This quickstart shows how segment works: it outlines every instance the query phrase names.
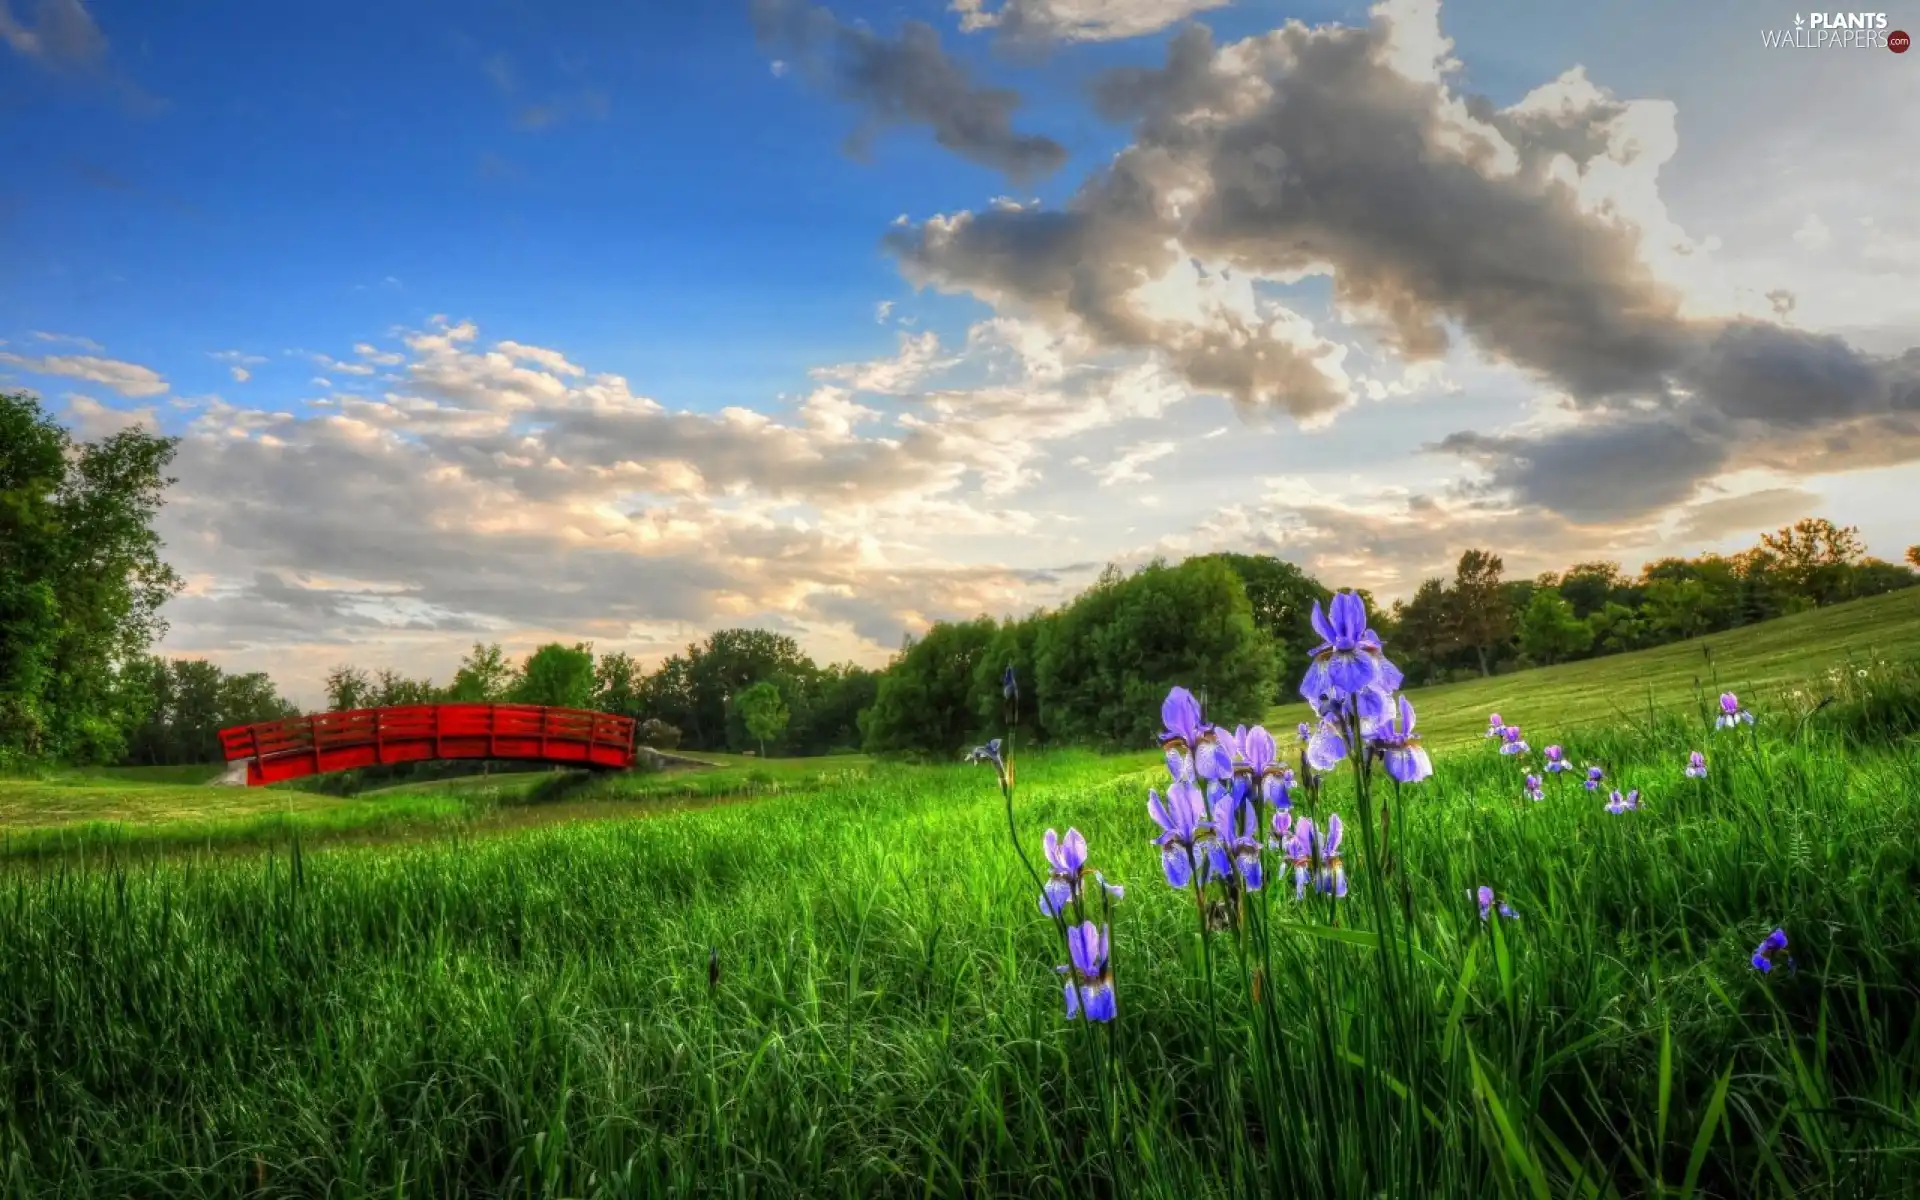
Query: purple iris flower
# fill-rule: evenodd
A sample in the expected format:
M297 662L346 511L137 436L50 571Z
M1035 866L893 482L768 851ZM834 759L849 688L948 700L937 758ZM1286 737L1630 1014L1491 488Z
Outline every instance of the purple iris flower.
M1312 732L1312 728L1308 722L1300 722L1297 727L1298 737L1299 741L1303 744L1309 740Z
M1524 795L1531 801L1538 802L1542 800L1544 796L1541 776L1534 774L1526 774L1524 788Z
M995 768L1001 786L1004 790L1010 783L1008 768L1002 754L1002 740L997 738L969 752L964 761L968 763L988 763Z
M1161 738L1170 777L1176 780L1197 773L1202 779L1224 779L1230 776L1232 765L1229 752L1221 743L1217 730L1202 721L1199 703L1186 688L1173 687L1163 702L1162 711L1164 729Z
M1750 725L1755 722L1755 717L1751 712L1741 707L1736 694L1730 692L1721 694L1719 701L1721 712L1716 721L1716 728L1721 729L1730 728L1743 723Z
M1170 786L1164 800L1154 789L1149 789L1149 814L1163 831L1153 842L1162 848L1164 873L1169 885L1177 889L1184 888L1192 881L1196 863L1204 859L1212 833L1200 788L1193 780L1177 780ZM1205 869L1201 866L1201 882L1205 883Z
M1303 896L1310 882L1320 892L1342 899L1348 894L1348 884L1339 852L1343 831L1341 819L1337 814L1329 816L1324 836L1315 826L1311 818L1302 817L1295 822L1286 846L1286 852L1294 871L1296 886L1296 899Z
M1347 739L1337 725L1332 720L1324 720L1312 733L1307 743L1304 755L1308 767L1322 774L1332 771L1347 757L1349 750Z
M1546 769L1549 773L1557 774L1570 769L1570 764L1565 761L1563 748L1557 744L1545 747L1543 753L1546 764Z
M1587 769L1587 774L1583 784L1587 791L1597 791L1604 778L1604 774L1601 767L1590 765Z
M1387 774L1398 783L1407 784L1418 782L1432 776L1433 770L1428 753L1420 744L1420 738L1415 729L1415 716L1413 707L1405 695L1397 697L1398 716L1384 723L1373 735L1372 744L1380 753Z
M1257 813L1251 804L1223 790L1216 795L1213 804L1213 827L1218 833L1208 850L1211 868L1216 876L1225 879L1238 878L1247 891L1261 890L1263 875Z
M1044 855L1051 868L1050 878L1044 886L1040 901L1041 910L1049 916L1062 916L1071 904L1081 899L1088 854L1086 839L1077 829L1070 828L1063 840L1051 827L1044 835ZM1124 889L1117 885L1108 884L1099 872L1094 872L1094 880L1116 902L1124 897Z
M1294 818L1290 811L1276 810L1271 817L1271 836L1269 840L1269 848L1286 853Z
M1771 972L1778 957L1784 954L1788 947L1788 938L1782 929L1775 929L1757 947L1750 961L1754 968L1763 972ZM1792 966L1792 961L1789 957L1787 965Z
M1640 792L1636 789L1631 789L1623 796L1621 792L1616 789L1611 792L1609 801L1605 807L1609 813L1618 814L1636 810L1640 808Z
M1487 730L1483 736L1490 739L1501 736L1505 727L1505 723L1498 712L1489 713L1489 722Z
M1008 664L1004 671L1002 681L1003 698L1010 701L1017 700L1018 696L1018 688L1015 670L1012 664Z
M1110 1022L1116 1017L1116 1001L1109 959L1109 929L1089 921L1066 931L1071 964L1056 967L1056 971L1068 977L1065 986L1066 1014L1069 1020L1081 1017L1091 1021Z
M1257 786L1261 802L1271 807L1278 808L1291 806L1292 771L1279 762L1277 744L1272 735L1260 725L1247 730L1239 740L1244 757L1245 768L1252 782Z
M1523 738L1521 729L1517 726L1508 725L1503 727L1500 732L1501 742L1500 753L1504 755L1525 754L1529 748Z
M1476 892L1480 917L1483 922L1489 920L1491 914L1495 909L1496 899L1494 891L1491 887L1481 885ZM1504 901L1499 901L1496 909L1501 917L1518 920L1517 913Z
M1311 702L1354 695L1369 690L1396 691L1402 680L1401 672L1386 660L1378 635L1368 627L1364 601L1352 592L1336 592L1326 612L1317 600L1309 616L1314 630L1324 640L1311 651L1312 660L1300 686L1300 694Z
M1684 770L1684 774L1690 778L1703 778L1709 773L1704 755L1698 751L1691 751L1689 757L1688 764Z

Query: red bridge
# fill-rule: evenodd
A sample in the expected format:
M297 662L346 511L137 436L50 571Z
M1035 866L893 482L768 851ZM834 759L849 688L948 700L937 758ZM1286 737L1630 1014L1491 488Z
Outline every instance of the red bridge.
M225 729L219 733L228 762L247 761L247 784L255 787L298 777L373 765L437 759L505 759L624 770L633 766L633 720L627 717L583 710L525 705L479 703L403 706L322 713Z

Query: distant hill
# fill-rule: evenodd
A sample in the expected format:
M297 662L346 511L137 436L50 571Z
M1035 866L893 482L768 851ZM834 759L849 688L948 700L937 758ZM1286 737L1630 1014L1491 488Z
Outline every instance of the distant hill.
M1659 647L1410 691L1421 733L1429 744L1468 741L1482 737L1490 710L1525 728L1547 730L1606 721L1623 712L1644 713L1650 700L1660 708L1691 704L1698 685L1716 695L1721 689L1754 694L1782 684L1819 679L1829 667L1851 661L1920 659L1920 589L1906 589ZM1279 707L1269 715L1269 728L1288 729L1311 715L1303 703Z

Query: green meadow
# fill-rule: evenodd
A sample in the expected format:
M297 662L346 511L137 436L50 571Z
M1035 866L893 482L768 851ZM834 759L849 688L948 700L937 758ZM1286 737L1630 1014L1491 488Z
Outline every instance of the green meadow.
M1154 754L1017 753L1011 806L987 766L717 759L714 768L622 777L525 776L340 798L97 773L0 782L11 867L0 868L0 1184L9 1196L147 1196L1848 1196L1909 1194L1920 1141L1920 681L1920 611L1907 593L1756 627L1681 646L1410 694L1433 738L1435 777L1379 797L1393 809L1387 849L1364 853L1350 771L1296 811L1347 816L1348 898L1301 898L1282 876L1222 920L1164 882L1145 795L1166 778ZM1128 889L1110 915L1118 1020L1069 1023L1055 966L1067 958L1008 834L1038 863L1043 830L1079 828L1105 876ZM1645 798L1641 810L1615 815L1567 774L1528 803L1519 779L1548 741ZM1754 728L1714 732L1700 699L1729 685L1761 716ZM1490 708L1525 727L1534 755L1505 759L1480 737ZM1791 959L1762 974L1748 960L1771 929L1787 932ZM1484 922L1469 893L1492 886L1518 917ZM1692 749L1707 752L1706 779L1681 774ZM1273 725L1287 748L1295 716L1281 709Z

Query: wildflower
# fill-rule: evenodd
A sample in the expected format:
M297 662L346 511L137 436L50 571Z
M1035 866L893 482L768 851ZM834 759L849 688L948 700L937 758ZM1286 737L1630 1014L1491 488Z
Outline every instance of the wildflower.
M1415 729L1415 714L1412 704L1403 694L1397 698L1398 715L1374 734L1373 747L1380 752L1386 773L1398 783L1409 784L1431 777L1433 771L1431 761Z
M1522 736L1520 727L1508 725L1503 727L1500 733L1501 740L1500 753L1504 755L1514 755L1527 753L1529 748Z
M1163 871L1170 886L1184 889L1194 876L1196 844L1203 849L1212 835L1200 789L1191 779L1175 781L1169 788L1164 801L1156 791L1149 789L1149 814L1163 831L1154 841L1163 851Z
M1604 774L1601 767L1590 765L1587 769L1587 774L1583 784L1586 790L1597 791L1604 778Z
M1223 789L1215 797L1213 805L1213 826L1218 834L1208 849L1213 873L1224 879L1238 878L1247 891L1261 890L1263 874L1257 816L1252 805Z
M1544 795L1541 776L1533 774L1525 775L1524 793L1527 799L1536 802L1542 801Z
M1002 681L1003 698L1009 701L1014 701L1018 699L1018 687L1014 667L1010 662L1004 670Z
M1298 737L1299 741L1303 744L1307 742L1311 737L1312 729L1308 722L1300 722L1297 727Z
M1221 743L1216 729L1202 721L1199 703L1187 689L1174 686L1163 703L1162 716L1165 729L1161 738L1170 777L1176 780L1198 773L1202 779L1225 779L1231 774L1232 765L1228 751Z
M1730 728L1742 723L1751 725L1756 720L1751 712L1741 707L1736 694L1729 692L1721 695L1719 700L1721 714L1716 721L1716 728L1721 729Z
M1489 722L1487 730L1483 736L1490 739L1501 736L1506 725L1499 712L1489 713Z
M1293 771L1278 761L1278 747L1272 735L1261 726L1254 726L1240 740L1247 772L1258 787L1261 802L1275 808L1287 807L1292 804L1291 791L1294 784Z
M1312 733L1303 752L1306 763L1312 770L1323 774L1332 771L1348 754L1349 749L1347 739L1336 724L1330 720L1323 720Z
M994 766L1003 791L1010 785L1009 768L1002 755L1002 740L996 738L970 752L964 761L970 764L984 762Z
M1629 790L1623 797L1621 792L1616 789L1611 792L1609 801L1605 807L1609 813L1617 814L1640 809L1640 794L1637 789Z
M1065 987L1066 1014L1069 1020L1084 1016L1089 1021L1111 1022L1116 1016L1116 1002L1109 960L1109 928L1089 921L1067 930L1070 964L1055 967L1057 972L1068 977Z
M1771 972L1778 957L1788 949L1788 938L1782 929L1774 929L1757 947L1750 961L1754 968L1763 972ZM1792 961L1789 957L1787 965L1792 966Z
M1556 774L1571 769L1571 765L1565 760L1563 748L1557 744L1545 747L1543 753L1546 763L1546 769L1549 773Z
M1367 626L1365 603L1357 595L1345 591L1334 594L1328 612L1316 600L1310 615L1311 624L1323 642L1311 652L1312 661L1300 685L1300 694L1311 702L1328 697L1338 699L1374 689L1385 693L1397 690L1404 677L1385 657L1379 636Z
M1868 673L1865 669L1858 669L1855 673L1857 678L1863 679L1867 677Z
M1683 773L1690 778L1704 778L1708 772L1706 761L1702 752L1696 751L1690 752L1688 763Z
M1044 835L1044 855L1051 868L1051 873L1039 901L1042 912L1055 917L1063 915L1070 904L1081 900L1088 849L1084 836L1076 829L1070 828L1063 840L1051 827ZM1124 888L1106 882L1103 875L1095 871L1094 877L1098 885L1115 901L1124 898Z
M1316 829L1311 818L1302 817L1294 823L1292 833L1287 842L1286 851L1294 871L1297 898L1303 896L1310 881L1319 892L1342 898L1348 894L1348 885L1339 851L1343 830L1338 814L1329 816L1324 835Z
M1276 810L1271 817L1271 836L1268 847L1284 853L1288 843L1294 818L1291 812L1284 810Z
M1476 896L1478 903L1480 918L1483 922L1488 921L1491 913L1495 910L1496 899L1494 891L1491 887L1482 885L1477 890ZM1517 914L1506 901L1499 901L1497 907L1498 914L1504 918L1518 920Z

